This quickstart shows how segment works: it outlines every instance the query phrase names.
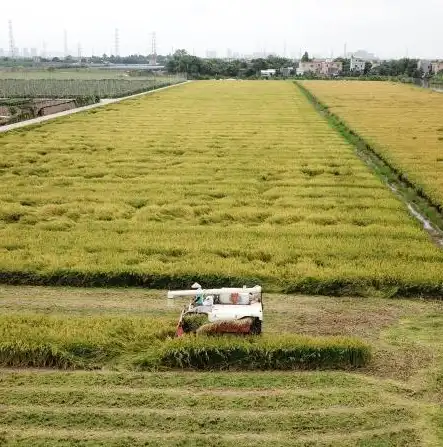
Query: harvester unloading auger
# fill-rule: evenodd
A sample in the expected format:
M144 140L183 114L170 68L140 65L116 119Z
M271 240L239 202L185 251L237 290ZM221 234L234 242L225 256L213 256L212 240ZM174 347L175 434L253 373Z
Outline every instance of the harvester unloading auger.
M261 334L263 317L262 289L259 285L254 287L209 289L203 290L199 284L193 284L192 290L168 291L168 301L184 297L191 297L191 303L183 309L178 322L176 335L179 337L187 333L208 334L248 334L257 335Z

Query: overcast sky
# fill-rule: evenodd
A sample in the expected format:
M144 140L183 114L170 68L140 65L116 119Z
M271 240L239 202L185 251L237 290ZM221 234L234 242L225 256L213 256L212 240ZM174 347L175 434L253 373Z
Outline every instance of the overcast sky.
M300 48L318 56L343 55L345 42L349 51L365 49L383 58L402 57L443 58L443 0L186 0L73 0L69 2L58 0L0 0L0 48L8 49L8 19L12 20L16 48L35 47L41 50L45 41L49 51L63 53L64 44L63 33L67 29L70 52L76 56L78 42L82 42L82 55L114 53L114 28L120 29L120 54L150 53L150 33L156 31L158 54L166 54L177 48L185 48L191 53L202 56L209 50L216 50L219 56L225 56L228 48L236 52L248 54L261 51L284 53L285 45L287 55L298 55Z

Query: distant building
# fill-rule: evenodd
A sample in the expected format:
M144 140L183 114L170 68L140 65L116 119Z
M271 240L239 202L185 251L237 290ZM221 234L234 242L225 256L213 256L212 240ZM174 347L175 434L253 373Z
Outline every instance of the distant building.
M366 62L371 62L378 61L378 58L372 53L370 53L365 50L359 50L351 55L356 59L360 59Z
M30 53L32 58L36 58L38 55L37 49L35 48L31 48Z
M261 70L261 76L264 77L272 77L276 75L277 71L276 69L269 69L265 70Z
M365 60L356 58L353 56L351 56L350 63L350 69L351 73L353 71L363 72L365 68L366 62Z
M29 59L30 57L29 49L27 48L23 48L22 52L23 56L25 59Z
M431 63L432 71L432 73L436 74L442 71L443 71L443 61L435 61Z
M332 60L325 60L327 61L323 61L321 68L321 74L327 76L331 76L339 74L343 69L343 63L338 61L337 62Z
M0 57L4 57L5 56L4 49L2 48L0 48Z
M281 71L282 76L287 77L289 77L294 71L294 67L284 67L286 68L281 68L280 73Z
M330 76L336 75L342 71L343 67L342 62L338 62L328 59L316 59L309 62L300 62L295 74L303 76L308 73L312 73L317 75Z
M206 58L209 59L213 59L217 58L217 52L214 50L207 50L206 53Z
M324 61L323 60L315 59L315 60L307 62L301 62L299 63L299 67L297 69L297 75L303 75L307 73L321 74L322 65Z
M418 70L422 70L424 74L429 74L432 70L432 64L430 60L419 60L417 64L417 68Z

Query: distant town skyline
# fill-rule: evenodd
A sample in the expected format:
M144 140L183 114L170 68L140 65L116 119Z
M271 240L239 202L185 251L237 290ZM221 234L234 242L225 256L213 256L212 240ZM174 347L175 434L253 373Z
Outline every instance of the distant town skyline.
M220 57L266 53L272 53L293 58L307 50L313 56L326 57L343 55L345 43L349 52L365 49L383 59L409 57L432 59L443 58L443 33L439 32L443 15L443 2L439 0L423 0L418 8L416 3L408 0L374 0L364 3L351 0L312 0L308 2L297 0L281 0L277 4L268 0L217 1L213 0L190 0L185 3L172 0L168 2L143 2L139 0L96 2L77 0L67 13L56 0L42 0L38 2L24 0L3 5L0 21L0 46L6 56L9 52L9 35L8 20L12 20L15 46L21 52L33 48L48 55L63 57L67 50L73 56L77 56L80 44L83 56L115 54L115 33L118 28L119 55L151 53L151 32L157 32L157 54L168 54L177 49L184 49L203 58L210 52Z

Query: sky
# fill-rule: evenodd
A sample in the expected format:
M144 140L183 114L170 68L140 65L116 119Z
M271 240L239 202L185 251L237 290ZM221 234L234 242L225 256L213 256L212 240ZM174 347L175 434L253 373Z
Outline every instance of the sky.
M119 29L121 55L151 53L151 32L157 32L157 54L166 54L179 48L185 48L189 53L204 57L207 50L214 50L220 58L226 56L228 49L243 54L265 51L284 55L297 57L300 51L306 51L315 56L343 56L345 43L349 52L365 49L381 58L415 57L424 58L443 58L443 0L423 0L419 2L410 0L183 0L77 0L69 2L57 0L0 0L0 47L7 53L9 47L8 20L12 20L16 48L42 48L45 41L48 53L64 55L64 30L67 31L69 49L72 55L77 55L79 42L84 55L115 54L115 28Z

